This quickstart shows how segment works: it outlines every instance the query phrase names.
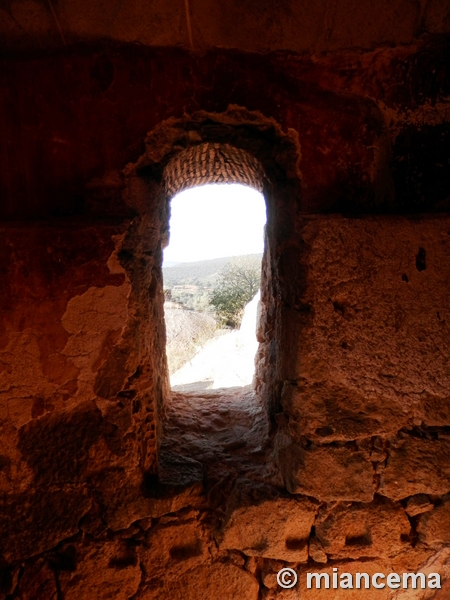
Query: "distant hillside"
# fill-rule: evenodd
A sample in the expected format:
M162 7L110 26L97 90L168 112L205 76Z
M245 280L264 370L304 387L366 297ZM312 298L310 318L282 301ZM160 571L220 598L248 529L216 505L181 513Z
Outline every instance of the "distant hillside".
M164 267L167 268L175 266L181 263L178 261L164 261Z
M171 288L176 285L196 285L200 287L208 287L214 284L218 275L228 262L244 257L223 257L204 261L185 263L179 263L174 266L164 267L163 272L164 288ZM245 255L246 259L254 260L256 265L260 264L262 258L262 254Z

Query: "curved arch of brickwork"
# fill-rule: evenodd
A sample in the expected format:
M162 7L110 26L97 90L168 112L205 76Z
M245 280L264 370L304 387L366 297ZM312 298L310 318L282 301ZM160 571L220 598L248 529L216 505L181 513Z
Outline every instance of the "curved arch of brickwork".
M256 158L244 150L234 147L229 144L215 143L205 143L192 146L180 152L169 161L164 170L164 177L166 193L171 197L187 188L214 183L238 183L250 186L262 192L263 188L264 172L263 168Z

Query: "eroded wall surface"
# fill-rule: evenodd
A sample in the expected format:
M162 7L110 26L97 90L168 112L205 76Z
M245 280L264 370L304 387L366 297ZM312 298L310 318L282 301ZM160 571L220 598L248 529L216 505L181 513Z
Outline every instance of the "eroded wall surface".
M292 131L298 136L300 148L301 196L297 197L298 209L306 213L335 212L411 212L448 209L450 188L446 171L450 145L448 102L450 91L448 36L403 46L379 48L371 52L344 51L318 56L284 53L254 54L216 49L200 54L190 54L178 48L151 48L135 45L84 46L56 52L14 56L0 62L0 127L3 133L0 149L0 219L35 219L80 215L93 217L130 216L130 207L123 204L123 170L127 163L135 163L143 153L146 134L167 119L202 110L222 113L232 104L274 119L285 132Z
M379 44L409 44L424 33L443 33L449 31L449 6L445 0L432 0L412 3L404 0L369 2L357 2L353 0L325 1L316 4L292 0L282 3L264 2L256 3L249 1L242 3L232 0L223 5L209 0L192 0L188 2L168 3L157 1L147 4L137 0L115 0L107 5L98 0L60 0L54 3L47 3L40 0L5 0L0 7L0 48L38 48L43 45L58 48L74 42L107 39L122 42L132 42L150 46L184 46L202 50L212 46L241 49L254 52L284 50L302 53L317 53L355 47L370 49Z
M443 216L413 219L395 218L347 219L336 217L305 218L297 222L297 240L279 253L284 283L282 292L285 305L279 317L280 336L291 350L279 352L279 364L284 382L278 419L277 456L288 490L322 500L335 507L319 516L315 529L316 541L329 557L336 559L376 556L386 558L408 570L429 560L435 549L448 546L426 536L427 524L446 512L450 482L449 462L448 329L449 314L448 285L450 258L450 220ZM449 524L443 520L439 527L446 532ZM303 288L294 282L303 281Z
M300 4L277 31L266 5L257 18L269 20L273 38L262 43L239 27L233 42L222 29L222 6L210 16L216 48L192 54L180 48L155 48L119 42L182 43L185 32L171 30L161 8L158 39L154 25L135 34L141 13L127 9L131 29L117 16L95 29L96 2L79 17L72 3L15 2L0 6L9 47L24 50L0 64L0 190L2 195L0 249L0 600L213 599L294 600L300 591L279 589L275 572L288 565L304 573L339 566L341 572L439 571L444 584L432 599L448 598L450 567L449 299L450 249L449 193L448 52L445 2L384 5L377 18L357 31L343 17L353 5L345 1L321 12L326 29L306 40L299 34L289 38ZM260 114L265 136L261 162L273 165L267 186L269 218L257 376L258 403L247 396L176 398L168 405L162 305L161 250L167 240L167 207L161 195L162 164L149 159L165 145L173 151L160 122L202 110L224 114L230 104ZM90 41L106 35L116 43L85 45L27 53L52 27L59 41L58 23L69 40ZM429 592L365 590L364 599L427 600ZM360 598L358 590L302 591L301 598ZM298 162L280 159L286 149L272 133L277 129L297 144ZM198 35L205 4L192 4L194 35ZM149 130L160 134L157 151L144 141ZM197 130L180 137L185 145L201 141ZM218 117L211 128L220 141L223 122ZM251 125L240 122L237 144ZM418 39L422 30L442 34ZM133 169L145 149L147 162ZM337 51L310 56L312 49Z
M157 269L152 270L155 238L149 235L145 243L134 244L136 223L128 221L116 224L38 224L2 228L1 241L2 269L1 318L1 518L2 557L7 561L22 560L50 549L61 540L76 533L83 518L107 505L109 518L119 524L128 501L123 497L122 482L127 481L126 496L142 485L142 472L156 472L156 399L162 392L154 369L163 370L154 350L158 327L151 326L146 308L149 294L156 290ZM132 249L146 263L145 268L127 270L127 253ZM142 303L141 320L137 321L138 301Z
M275 364L282 392L274 406L275 442L261 420L262 412L245 397L209 397L207 404L177 403L156 474L155 399L162 391L156 375L165 367L155 359L158 308L152 253L158 245L156 236L142 246L142 235L152 231L135 220L113 224L50 226L45 224L3 229L3 263L9 286L2 298L2 447L1 470L2 598L135 598L164 600L175 597L268 599L323 598L325 590L281 590L276 581L277 570L288 565L297 569L303 581L308 571L329 572L337 564L341 572L439 572L444 586L450 573L449 523L450 490L448 384L448 346L450 251L450 220L446 216L345 218L337 216L298 217L293 237L276 248L274 258L281 301L277 307ZM418 591L369 590L365 598L426 598ZM329 597L358 597L358 591L339 590ZM144 321L138 313L144 305L150 308ZM446 598L444 588L434 598Z

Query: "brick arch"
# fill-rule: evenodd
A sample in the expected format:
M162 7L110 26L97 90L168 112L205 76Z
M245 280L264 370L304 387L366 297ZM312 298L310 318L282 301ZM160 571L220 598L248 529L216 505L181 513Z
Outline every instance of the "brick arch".
M256 158L244 150L225 143L205 143L189 147L175 155L166 166L164 172L165 187L167 195L171 197L187 188L214 183L238 183L250 186L261 192L263 191L263 181L265 177L263 167Z

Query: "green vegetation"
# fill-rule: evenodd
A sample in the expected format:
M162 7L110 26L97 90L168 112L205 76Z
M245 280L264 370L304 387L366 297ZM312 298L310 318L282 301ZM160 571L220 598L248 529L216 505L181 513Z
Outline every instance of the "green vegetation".
M171 300L187 308L206 313L214 313L220 320L223 326L235 328L239 326L245 305L254 297L260 285L261 255L255 254L237 257L230 257L192 263L183 263L163 269L165 293L166 299Z
M245 260L254 265L256 269L260 270L261 254L254 254L237 257L227 257L190 263L180 263L173 266L163 268L163 272L164 288L166 299L171 300L187 308L208 312L214 310L209 303L209 299L212 291L216 286L220 276L225 267L231 262Z
M223 324L229 327L236 328L240 325L242 318L245 305L251 301L260 287L261 272L260 265L256 268L254 264L243 257L230 262L224 269L220 275L216 286L212 292L210 302L215 309Z

